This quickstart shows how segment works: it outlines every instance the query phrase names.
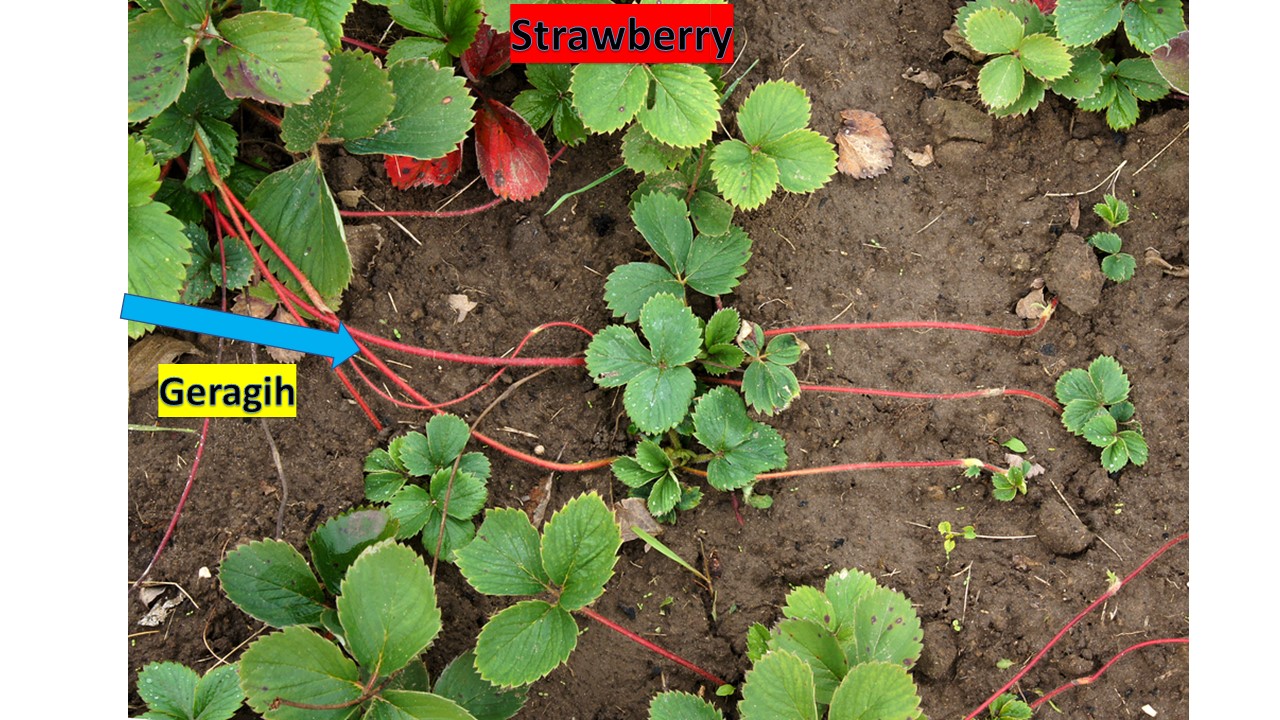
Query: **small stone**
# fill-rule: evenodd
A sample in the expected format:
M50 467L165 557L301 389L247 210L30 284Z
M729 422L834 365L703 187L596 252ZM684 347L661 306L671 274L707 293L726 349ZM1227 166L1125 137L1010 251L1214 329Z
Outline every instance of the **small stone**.
M949 140L966 140L989 144L994 138L992 118L987 113L964 102L939 98L927 98L921 105L921 113L925 121L934 128L936 140L940 143Z
M1116 482L1110 478L1106 470L1098 466L1080 483L1079 495L1086 502L1092 504L1100 504L1105 502L1116 488Z
M210 569L206 566L202 566L198 571L198 577L202 579L211 579L212 575Z
M1030 254L1023 252L1013 253L1011 260L1011 267L1016 270L1023 271L1030 269L1031 265Z
M956 141L943 144L936 149L934 155L937 165L942 169L955 168L961 168L972 165L977 162L983 150L983 146L978 143L966 141Z
M1101 271L1099 261L1093 250L1080 235L1064 233L1049 256L1046 265L1045 280L1047 288L1058 297L1062 305L1080 315L1088 315L1100 305L1102 290L1105 279Z
M1090 545L1094 536L1063 504L1052 502L1042 506L1037 519L1038 528L1036 534L1043 545L1053 553L1062 556L1074 555L1083 551Z
M1078 655L1072 655L1065 658L1058 663L1059 670L1068 678L1084 677L1090 674L1094 671L1094 662Z
M950 676L958 653L956 635L950 624L936 621L924 624L923 652L914 669L931 680L943 680Z
M1098 155L1098 147L1089 140L1073 140L1069 142L1068 147L1071 157L1078 163L1086 164L1092 161Z

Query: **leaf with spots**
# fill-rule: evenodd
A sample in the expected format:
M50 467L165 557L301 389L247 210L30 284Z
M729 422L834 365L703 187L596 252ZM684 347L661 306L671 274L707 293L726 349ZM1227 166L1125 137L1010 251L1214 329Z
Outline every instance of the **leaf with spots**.
M451 68L439 68L427 58L400 61L391 65L389 72L395 97L395 106L387 120L378 131L370 137L347 141L345 147L354 154L403 155L426 160L442 157L456 148L465 138L472 125L474 99L465 88L465 79L454 74Z
M234 98L246 98L285 105L305 103L329 81L330 58L324 41L315 29L308 26L305 20L283 13L259 11L246 13L221 21L217 27L219 36L206 38L202 43L207 61L228 96Z
M243 703L244 695L239 686L237 668L235 664L214 668L201 678L194 670L175 662L149 663L138 675L137 688L139 696L147 703L148 712L139 717L151 720L229 720Z
M479 171L494 194L505 199L521 201L530 199L540 194L547 186L550 170L550 160L545 146L526 120L510 108L498 101L486 97L475 116L476 128L476 149Z
M188 62L194 46L195 31L178 24L162 9L154 9L138 16L128 23L129 43L128 121L133 123L155 116L178 99L186 85L188 77Z
M463 149L459 146L441 158L430 160L422 160L400 155L385 155L384 167L393 187L403 190L424 186L432 186L437 187L447 185L453 180L461 167Z
M909 600L902 594L889 588L877 587L862 594L855 607L852 620L853 635L843 646L851 667L865 662L880 661L908 668L914 665L922 650L922 632L919 619Z
M285 112L281 129L281 136L289 152L305 152L322 139L342 140L366 137L378 130L389 116L395 104L390 77L367 52L343 50L333 54L330 83L306 104L289 107Z
M644 65L636 64L604 64L579 64L573 70L571 84L573 103L586 127L595 133L608 133L626 126L645 103L649 90L650 80Z

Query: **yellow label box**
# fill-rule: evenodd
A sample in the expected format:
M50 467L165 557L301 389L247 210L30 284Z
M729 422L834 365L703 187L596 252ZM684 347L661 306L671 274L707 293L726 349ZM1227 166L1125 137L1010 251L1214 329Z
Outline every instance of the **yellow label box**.
M158 376L159 392L158 417L297 417L297 370L294 364L160 364Z

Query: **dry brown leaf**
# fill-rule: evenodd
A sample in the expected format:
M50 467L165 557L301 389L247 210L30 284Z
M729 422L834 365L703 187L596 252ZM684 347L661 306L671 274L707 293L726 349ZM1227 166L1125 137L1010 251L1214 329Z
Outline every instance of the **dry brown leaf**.
M1018 317L1038 321L1048 304L1045 299L1043 278L1037 278L1033 282L1031 291L1017 302L1015 312Z
M246 292L238 293L230 310L235 314L261 319L267 318L275 307L273 303L251 295Z
M952 87L955 87L962 90L970 90L975 86L972 82L965 78L961 77L962 78L956 78L945 83L942 87L944 89Z
M934 158L933 149L931 144L927 144L921 151L916 152L904 147L903 152L912 164L918 167L926 167L930 165L934 162Z
M385 234L382 227L377 224L365 224L363 225L344 225L344 230L353 266L358 273L368 273L372 268L376 255L380 250L385 239Z
M159 335L152 333L135 343L128 351L128 375L129 391L132 395L158 383L158 365L172 362L183 354L192 353L201 354L196 346L189 342L165 335Z
M931 90L936 90L940 88L942 84L941 76L936 72L925 70L917 70L913 67L909 67L906 72L902 74L902 78L922 85Z
M1144 263L1150 265L1154 265L1160 268L1164 274L1174 277L1189 278L1189 267L1184 265L1175 266L1165 261L1160 252L1152 247L1148 247L1145 252L1144 257Z
M549 473L543 482L535 486L530 493L528 501L524 504L524 508L534 526L538 527L542 524L551 497L552 481L554 473Z
M872 178L884 173L892 166L893 154L893 143L881 120L873 113L855 109L841 110L842 126L836 135L839 157L837 168L844 173L860 179Z
M1045 468L1038 464L1033 463L1028 471L1024 475L1024 479L1030 479L1045 473ZM1010 453L1005 456L1006 464L1010 467L1021 464L1026 461L1019 455Z
M150 610L138 621L137 625L148 627L155 627L164 623L176 608L183 603L184 598L181 594L152 606Z
M1068 201L1069 221L1069 226L1072 231L1078 229L1081 212L1079 198L1073 197Z
M653 536L659 536L662 532L662 528L653 518L647 509L646 501L642 498L626 498L614 504L613 508L622 533L622 541L625 542L639 538L630 528L636 527Z
M272 347L267 347L266 350L268 355L277 362L282 363L296 363L302 360L304 353L296 351ZM300 324L286 311L282 308L278 308L272 319L273 321L294 325Z
M469 300L468 296L464 294L452 294L447 297L447 301L449 308L457 313L456 323L461 323L471 311L476 308L478 304Z

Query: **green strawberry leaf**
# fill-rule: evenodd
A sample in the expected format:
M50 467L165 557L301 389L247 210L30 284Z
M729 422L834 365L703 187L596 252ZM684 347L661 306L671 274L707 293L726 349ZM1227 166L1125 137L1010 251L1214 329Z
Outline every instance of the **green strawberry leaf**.
M966 17L963 27L965 38L974 49L984 54L997 55L1011 53L1018 49L1023 39L1024 28L1018 17L1009 11L994 7L989 7L976 10Z
M691 148L709 141L719 119L719 100L717 91L706 71L697 65L679 64L654 64L646 67L652 82L652 100L638 109L637 118L643 129L660 142L679 148Z
M1159 72L1150 58L1132 58L1121 61L1115 68L1115 79L1136 98L1143 101L1154 101L1164 98L1168 93L1170 88L1168 83Z
M679 275L685 272L693 238L688 206L680 199L664 193L652 193L637 200L632 211L633 220L638 230L653 250L674 273Z
M821 188L836 172L837 156L833 146L827 139L816 132L807 128L793 131L779 139L761 145L761 150L772 158L777 164L780 183L785 191L796 193L809 193Z
M597 333L589 344L586 353L586 362L588 370L597 384L606 388L623 386L631 382L642 373L652 368L652 354L641 342L633 330L625 326L616 325L606 327Z
M457 552L457 566L467 580L478 592L489 595L535 595L548 589L550 581L542 560L541 542L527 515L519 509L501 508L487 510L484 521L477 532L475 540Z
M1129 462L1128 448L1127 443L1117 440L1103 448L1101 455L1101 462L1104 468L1109 472L1116 472L1120 470Z
M1059 0L1054 14L1058 36L1067 45L1073 47L1091 45L1111 33L1118 27L1123 15L1124 0Z
M306 709L280 704L281 700L310 705L345 705L359 699L364 692L358 667L336 645L304 627L291 627L256 640L243 654L239 663L241 687L252 710L276 720L346 720L354 714L351 706L326 710Z
M311 103L289 107L285 112L281 128L281 136L289 152L305 152L323 138L342 140L368 137L380 128L396 104L389 75L370 54L359 51L340 51L333 54L329 84L312 98Z
M149 199L143 204L130 206L128 212L128 287L131 294L171 301L178 301L187 272L185 266L190 263L190 241L184 231L183 223L169 214L167 205ZM131 195L133 191L134 165L156 167L140 142L130 139ZM151 329L154 325L130 321L128 327L130 337L138 337Z
M470 520L482 510L487 500L487 489L483 481L467 473L460 471L455 474L450 466L440 470L431 478L430 491L435 507L444 508L446 495L448 495L448 516L458 520ZM452 488L450 491L450 480L452 476Z
M1135 411L1133 404L1127 401L1115 404L1108 408L1108 412L1115 418L1118 423L1124 423L1129 421L1133 418Z
M1101 269L1105 276L1117 283L1124 282L1132 278L1136 269L1136 259L1128 253L1118 253L1104 258L1101 263Z
M844 569L829 576L824 584L824 592L831 605L833 613L834 627L843 645L852 637L858 604L878 586L873 577L863 571Z
M452 700L430 693L417 691L388 689L378 694L371 700L368 711L362 716L364 720L476 720L476 718L463 707Z
M476 648L476 667L482 678L494 685L505 688L526 685L546 675L567 660L576 645L578 630L576 623L567 610L540 600L526 600L499 612L487 622L478 637Z
M1117 441L1124 443L1129 459L1135 465L1141 466L1145 464L1148 458L1149 452L1148 444L1143 436L1140 432L1132 430L1124 430L1117 433Z
M322 523L307 539L314 566L326 588L336 595L341 582L352 562L367 548L381 541L395 537L399 525L388 513L380 509L357 509L336 516Z
M763 359L748 363L743 375L742 384L742 393L748 404L756 411L771 415L786 409L796 397L800 396L800 388L798 380L791 369L770 359Z
M452 466L455 460L462 452L470 437L470 429L466 422L453 415L441 414L432 417L425 426L427 443L426 458L436 469Z
M396 41L388 50L385 60L385 65L389 67L405 61L412 60L426 59L442 67L451 65L451 58L446 41L432 37L425 37L409 36Z
M733 343L741 325L741 320L739 312L732 308L723 308L712 315L705 327L705 343L708 348L718 345L724 345Z
M239 142L235 129L227 122L209 117L204 117L193 124L193 136L198 136L213 157L214 167L219 169L232 167L239 148ZM204 155L197 146L192 151L184 187L193 192L207 192L215 189L206 169Z
M809 620L828 630L834 630L838 624L834 615L834 610L831 602L823 592L812 586L802 585L794 588L787 594L782 612L784 617L792 619Z
M667 691L654 696L649 707L649 720L724 720L722 713L711 704L692 694L679 691Z
M612 512L598 495L590 493L573 498L551 517L545 525L541 545L542 560L549 579L560 587L559 607L571 611L588 605L603 593L604 585L612 575L621 541L620 530Z
M527 691L523 688L508 690L499 689L483 679L475 668L475 653L470 651L459 656L448 664L437 679L433 690L436 694L450 699L463 707L477 720L506 720L516 714L523 706L527 699Z
M451 67L438 67L428 59L403 60L390 66L389 73L395 98L395 105L385 123L371 136L346 141L347 151L357 154L402 155L424 160L436 159L454 150L466 137L473 124L474 98L465 87L465 79L454 74Z
M1101 52L1092 47L1071 48L1071 69L1069 73L1051 83L1050 87L1055 93L1071 99L1080 100L1094 96L1102 86L1103 65Z
M851 667L873 661L882 661L901 667L911 667L919 657L922 650L922 632L919 619L907 598L898 592L888 588L877 586L866 591L860 598L855 606L852 624L853 632L849 641L843 645Z
M1117 424L1114 418L1109 414L1104 412L1094 416L1083 426L1082 435L1086 440L1097 447L1104 448L1114 444L1116 440Z
M769 649L789 651L809 664L813 677L816 701L820 706L829 704L836 689L849 670L849 664L834 634L818 622L807 619L788 619L779 623L774 632Z
M749 146L757 147L780 140L794 131L806 127L810 119L810 102L804 90L796 84L786 81L773 80L763 83L755 88L739 109L737 122L743 138Z
M388 451L379 448L372 451L366 457L363 468L365 475L365 495L367 499L377 502L387 502L404 484L408 478L407 472L403 465L394 459Z
M573 104L585 126L595 133L608 133L626 126L645 103L649 91L650 79L644 64L626 64L592 63L575 65L572 75L571 85Z
M304 19L283 13L260 11L243 13L219 22L217 30L221 37L209 37L201 42L213 74L230 98L252 98L259 101L288 105L308 102L329 80L330 63L325 42L316 30L308 26Z
M1023 66L1027 72L1043 81L1050 82L1063 78L1069 73L1072 67L1071 54L1063 43L1056 38L1046 34L1034 34L1024 38L1018 50Z
M712 486L725 491L742 488L751 485L759 473L785 467L787 460L784 441L774 428L749 420L741 397L728 387L716 387L699 399L693 413L694 433L700 443L717 456L708 463L708 480Z
M743 700L738 704L742 720L818 720L813 673L806 662L794 654L783 650L771 650L755 662L752 669L747 673L742 689Z
M441 613L437 606L432 576L421 557L410 548L391 541L384 541L365 550L350 566L341 584L341 593L337 600L337 610L345 636L346 646L365 672L373 676L384 676L396 672L421 653L434 639L441 629Z
M1187 28L1184 18L1182 0L1142 0L1138 2L1130 2L1125 5L1123 16L1125 34L1134 47L1148 55Z
M149 663L138 675L137 687L139 695L147 703L149 711L141 717L171 720L229 720L241 706L245 697L238 684L237 665L225 665L211 670L201 679L194 670L175 662Z
M1107 405L1118 403L1127 399L1130 391L1130 382L1119 362L1108 356L1100 356L1091 363L1088 369L1088 375L1096 391L1094 398Z
M1129 207L1127 203L1108 193L1104 198L1104 202L1095 204L1094 211L1109 227L1114 228L1127 222L1130 216ZM1118 246L1114 249L1107 252L1114 252L1120 250Z
M716 145L712 152L711 171L716 184L725 199L738 208L749 210L760 206L770 197L778 185L780 172L777 161L761 150L755 149L739 140L729 139Z
M647 505L651 514L656 517L670 512L675 509L682 497L682 489L680 483L669 473L662 473L648 495Z
M262 9L286 13L302 18L312 27L318 31L330 50L335 51L340 50L344 21L354 5L354 0L262 0Z
M689 208L692 220L699 233L704 236L715 237L721 236L729 232L734 211L733 207L717 195L711 192L699 190L691 197Z
M829 714L830 720L886 720L918 717L920 699L917 694L915 683L904 667L882 662L871 662L852 668L833 696Z
M1122 240L1117 234L1109 232L1098 232L1088 238L1089 244L1105 253L1111 254L1119 252L1122 246Z
M1011 693L1007 693L998 697L989 707L989 717L993 720L1032 720L1033 712L1029 706Z
M446 464L452 464L452 458L440 463L435 462L430 455L429 443L426 436L415 431L407 433L396 440L389 446L396 461L404 466L410 475L417 477L426 477L431 475Z
M616 459L611 465L611 469L618 480L629 487L634 488L641 488L667 473L666 469L654 471L646 468L641 465L638 459L624 456ZM647 444L657 445L651 441L643 441L641 445Z
M690 149L677 147L660 142L647 132L639 123L629 126L622 140L621 150L624 162L633 171L641 173L657 173L674 168L690 156Z
M526 66L526 78L533 87L521 92L512 104L512 108L527 120L536 131L550 122L555 136L566 145L574 145L584 141L587 133L580 116L573 106L570 88L572 66L565 64L531 64ZM494 22L491 16L489 22Z
M448 562L456 563L456 552L471 543L477 534L474 523L469 520L460 520L451 516L443 516L437 504L433 503L421 530L421 541L424 548L433 557L437 557L437 544L439 544L438 556ZM444 533L441 537L442 524ZM450 510L452 516L452 504Z
M482 0L449 0L447 6L443 0L391 0L388 6L392 19L404 27L443 44L448 53L455 57L459 56L473 43L482 20L481 10ZM452 63L444 62L442 66Z
M275 540L262 540L238 547L226 556L220 565L219 576L223 591L231 601L245 613L273 627L281 628L293 625L307 625L318 626L321 614L325 608L325 598L319 583L302 555L288 543Z
M979 73L979 93L984 103L994 109L1001 109L1011 106L1021 97L1026 79L1026 74L1018 58L1011 55L1002 55L989 61Z
M684 281L693 289L705 295L714 296L726 294L738 285L739 279L746 271L745 266L751 255L751 240L744 230L736 226L731 226L726 234L718 237L699 236L693 241L684 270Z
M350 282L353 271L342 222L317 158L309 155L288 168L270 174L245 200L245 205L281 249L311 282L316 291L326 298L337 298ZM293 289L300 289L283 262L255 235L260 253L272 271Z

